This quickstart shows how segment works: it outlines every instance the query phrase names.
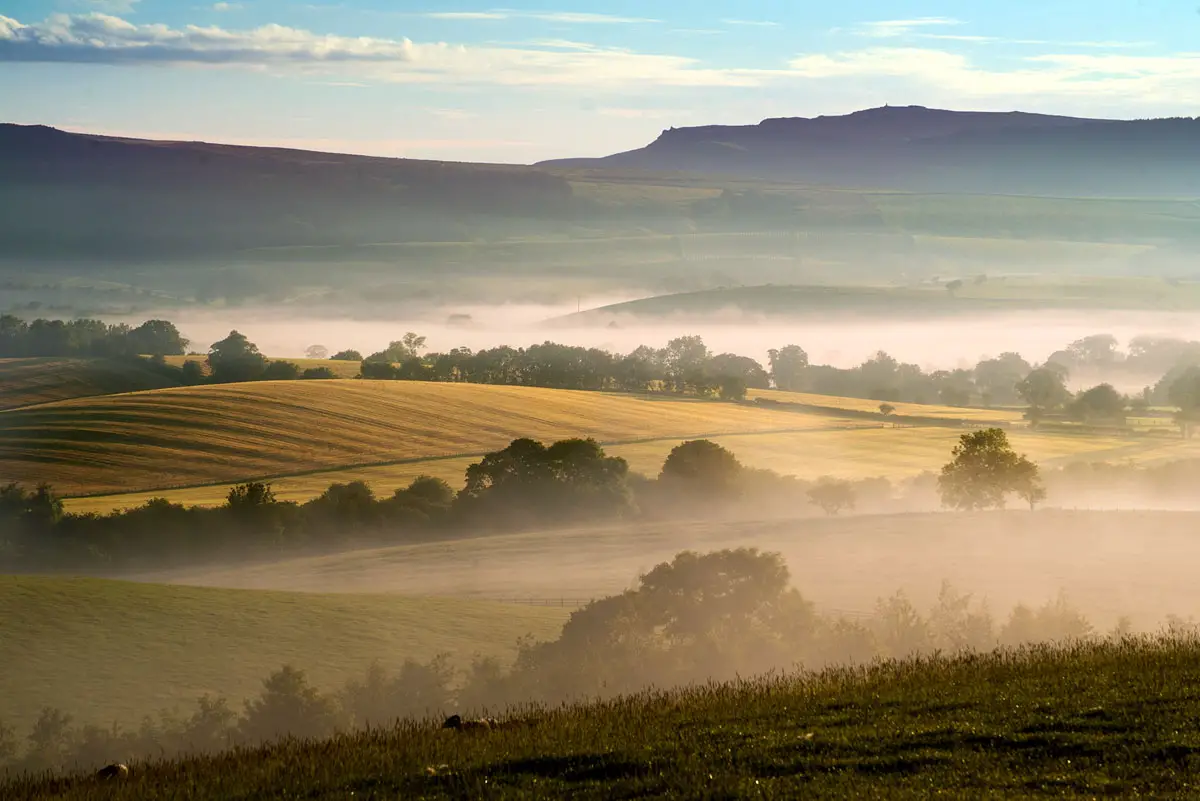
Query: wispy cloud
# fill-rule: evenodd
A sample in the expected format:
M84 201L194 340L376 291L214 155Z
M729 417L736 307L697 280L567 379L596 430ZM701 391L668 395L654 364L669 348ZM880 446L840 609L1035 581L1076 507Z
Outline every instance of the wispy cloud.
M571 24L632 24L655 23L660 20L647 18L622 16L585 12L547 11L543 12L502 9L485 11L455 12L429 12L421 15L431 19L474 21L489 21L519 19L530 19L548 22Z
M727 19L726 19L721 19L722 24L737 26L768 27L779 27L779 23L774 21L764 20Z
M975 44L996 44L1038 46L1049 46L1111 49L1143 47L1151 44L1146 42L1114 41L1060 41L1030 38L1016 38L960 33L934 32L929 29L965 25L962 20L944 17L926 17L922 18L865 22L850 30L857 36L876 39L907 38ZM834 29L832 33L841 33L844 29Z
M1158 56L1133 56L1117 54L1044 54L1022 58L1022 67L1005 71L981 67L965 55L924 48L881 47L831 54L810 54L797 57L788 64L793 74L809 79L852 79L859 81L873 78L908 79L914 89L935 89L957 99L1006 98L1018 99L1031 97L1068 99L1074 101L1121 101L1131 104L1171 102L1174 106L1200 103L1200 52Z
M242 31L191 25L175 28L160 24L136 25L118 17L96 13L84 15L53 15L44 22L28 25L0 15L0 61L126 64L237 65L264 68L316 69L337 73L351 72L350 79L368 78L411 83L439 82L517 85L587 85L599 87L754 85L758 81L750 71L708 69L696 59L681 56L640 53L555 39L540 46L467 46L365 37L324 35L273 24Z
M219 12L226 12L240 10L244 7L240 3L222 2L213 3L212 9Z
M854 30L858 35L873 38L892 38L904 36L928 27L951 26L962 25L961 21L953 18L941 17L924 17L909 19L876 21L863 23Z

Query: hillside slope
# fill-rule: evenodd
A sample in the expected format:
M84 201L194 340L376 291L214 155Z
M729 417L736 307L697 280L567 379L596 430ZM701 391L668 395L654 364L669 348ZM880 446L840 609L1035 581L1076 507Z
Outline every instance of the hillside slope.
M67 494L115 492L297 474L324 469L488 452L519 437L550 439L590 436L605 442L833 427L845 423L834 418L766 410L731 404L522 387L413 382L330 380L204 386L75 400L0 413L0 481L49 482Z
M175 706L188 707L202 694L226 695L237 709L241 699L259 692L261 679L287 662L307 671L318 686L334 690L348 678L359 678L375 659L394 669L407 658L423 662L447 652L461 665L477 654L511 658L518 638L530 634L544 640L556 637L568 610L464 600L392 596L299 594L176 587L103 580L0 576L0 616L5 621L0 646L5 688L0 698L0 721L26 730L42 706L55 706L79 718L79 723L136 725L142 716Z
M41 358L0 359L0 411L25 406L77 398L175 387L180 384L166 375L135 361L109 359Z
M766 119L757 125L672 128L644 148L597 159L568 159L542 163L545 167L668 170L794 180L835 185L929 191L1098 196L1195 196L1200 180L1200 119L1096 120L1018 113L959 112L911 106L874 108L834 117Z
M132 799L186 786L192 799L279 797L301 791L308 799L379 798L825 798L991 798L1135 796L1190 797L1200 772L1194 722L1200 715L1200 697L1191 689L1200 678L1200 643L1184 640L1113 643L879 665L871 668L651 694L538 714L533 724L482 734L438 730L429 725L413 725L321 743L300 743L177 763L136 766L130 781L101 788L91 779L21 783L7 788L14 799Z
M284 244L303 245L443 239L473 216L515 217L532 214L556 218L572 195L567 181L533 168L368 157L284 149L127 139L70 133L47 127L0 124L0 241L6 242L6 253L111 255L127 253L161 254L170 256Z

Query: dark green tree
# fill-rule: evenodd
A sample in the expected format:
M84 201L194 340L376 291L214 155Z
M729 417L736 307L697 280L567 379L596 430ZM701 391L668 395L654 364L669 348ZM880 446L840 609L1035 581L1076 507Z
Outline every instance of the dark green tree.
M1011 493L1017 494L1033 505L1045 497L1036 465L1013 449L1004 430L996 427L961 435L959 444L952 451L953 459L943 467L938 480L938 486L944 506L964 510L974 510L1004 507L1006 496Z
M693 440L678 445L669 454L660 472L659 481L664 487L691 497L698 501L719 501L736 497L742 493L742 466L732 452L709 440Z
M235 329L225 339L212 344L207 360L213 380L218 383L228 383L261 380L267 365L267 359L259 352L258 347Z
M299 366L293 362L282 360L272 360L267 365L265 369L262 373L262 380L273 381L287 381L299 379L301 372Z

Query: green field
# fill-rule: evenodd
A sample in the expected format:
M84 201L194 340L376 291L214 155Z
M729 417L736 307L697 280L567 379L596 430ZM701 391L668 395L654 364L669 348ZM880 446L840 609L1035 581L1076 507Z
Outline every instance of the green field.
M527 715L528 724L486 733L454 732L416 724L319 743L292 742L273 747L174 763L136 765L129 780L102 787L89 777L66 782L20 783L6 788L10 799L113 799L157 797L212 799L304 796L309 799L381 798L892 798L1193 797L1200 774L1200 743L1195 730L1200 704L1193 687L1200 678L1200 643L1183 638L1093 644L882 664L878 666L657 693Z
M189 708L201 694L226 695L240 708L240 699L258 693L263 677L288 662L308 672L316 685L328 690L338 689L347 678L359 678L376 658L394 669L407 658L423 661L447 652L459 663L467 663L475 653L511 659L518 638L529 633L542 640L556 637L568 610L460 599L348 594L333 595L198 588L99 580L0 576L0 619L4 620L0 648L5 691L0 695L0 721L26 731L42 706L56 706L75 716L80 723L137 725L142 716L166 707Z
M21 359L0 359L0 411L14 408L75 398L157 389L178 386L177 382L133 361L109 359L37 358Z

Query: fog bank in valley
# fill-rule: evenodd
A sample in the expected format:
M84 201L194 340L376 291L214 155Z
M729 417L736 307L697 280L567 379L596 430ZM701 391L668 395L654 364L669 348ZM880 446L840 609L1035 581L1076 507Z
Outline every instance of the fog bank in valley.
M1075 312L1047 310L924 319L877 318L850 316L789 320L735 316L669 318L649 321L630 317L613 326L576 324L559 319L576 311L576 307L507 304L486 306L442 306L419 313L398 314L394 320L358 319L351 316L309 317L278 308L238 308L206 311L172 310L160 315L175 322L199 353L235 328L257 344L262 352L274 358L299 358L310 345L323 344L331 350L354 349L366 354L383 349L409 330L426 336L429 349L440 352L457 347L480 349L505 344L518 348L547 340L626 353L641 345L661 347L677 336L700 335L713 353L730 352L754 358L765 364L768 350L795 343L806 349L812 362L846 368L860 364L880 350L927 370L969 368L982 358L1016 351L1035 364L1075 340L1098 333L1110 333L1124 344L1134 337L1147 335L1200 340L1200 313L1137 311ZM138 324L150 315L143 314L135 318L111 320ZM1141 390L1137 387L1118 387L1124 391Z

